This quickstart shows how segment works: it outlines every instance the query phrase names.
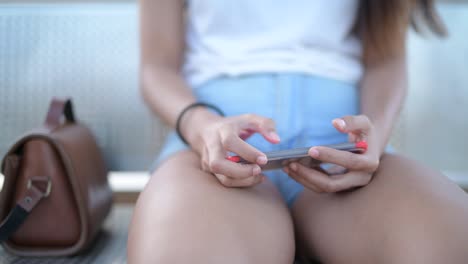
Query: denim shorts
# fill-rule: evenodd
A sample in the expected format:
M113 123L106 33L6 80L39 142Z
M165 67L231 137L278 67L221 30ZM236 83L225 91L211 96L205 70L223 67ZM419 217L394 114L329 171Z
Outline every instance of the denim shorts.
M218 77L192 89L198 101L211 103L219 107L228 116L252 113L271 118L276 122L277 131L281 138L281 142L276 145L269 143L257 133L246 141L263 152L319 145L347 142L347 135L338 132L332 125L331 121L342 116L359 114L359 90L356 85L344 82L311 75L294 73L266 74L256 74L232 77ZM290 207L303 189L302 185L291 178L281 170L275 170L264 173L279 190L288 206ZM153 170L164 160L174 153L188 148L173 131L168 137L156 161L152 166Z

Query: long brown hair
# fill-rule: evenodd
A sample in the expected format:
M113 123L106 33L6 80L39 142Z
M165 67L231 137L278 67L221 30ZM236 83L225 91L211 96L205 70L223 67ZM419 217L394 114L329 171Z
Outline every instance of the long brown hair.
M416 31L421 33L423 29L422 25L425 24L429 30L439 36L446 36L446 30L435 9L433 0L361 0L358 15L356 26L356 30L362 41L364 46L364 61L373 61L394 56L396 52L402 49L404 44L404 39L398 39L398 36L404 36L407 28L410 24Z

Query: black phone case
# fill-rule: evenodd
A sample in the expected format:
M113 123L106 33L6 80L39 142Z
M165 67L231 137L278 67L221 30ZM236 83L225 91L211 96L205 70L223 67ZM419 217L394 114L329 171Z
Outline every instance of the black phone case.
M263 171L278 169L280 169L286 166L292 162L298 162L303 165L309 167L314 167L320 165L321 161L314 159L308 155L308 152L311 147L304 147L306 148L301 148L285 150L275 151L265 153L268 159L268 163L262 166L261 167ZM355 143L340 143L342 144L325 145L324 147L334 148L334 149L353 152L354 153L362 153L366 149L358 148ZM250 163L241 159L240 163Z

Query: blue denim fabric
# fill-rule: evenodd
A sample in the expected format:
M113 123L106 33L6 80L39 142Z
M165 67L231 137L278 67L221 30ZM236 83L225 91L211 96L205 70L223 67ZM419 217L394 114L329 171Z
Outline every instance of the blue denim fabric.
M281 138L281 143L274 145L269 143L257 134L246 141L264 152L277 150L347 142L347 135L337 132L330 122L335 118L359 113L359 90L355 85L343 82L305 74L289 73L291 74L256 74L234 77L222 77L206 82L193 90L198 100L214 104L222 109L228 116L252 113L271 118L276 122L278 134ZM265 174L279 190L287 204L291 206L304 187L280 170L264 172ZM173 131L168 137L163 148L153 166L153 170L165 159L176 152L188 148Z

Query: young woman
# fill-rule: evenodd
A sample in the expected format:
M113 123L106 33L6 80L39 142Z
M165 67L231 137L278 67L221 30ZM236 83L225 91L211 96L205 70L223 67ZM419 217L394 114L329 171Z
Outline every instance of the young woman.
M407 158L385 152L391 132L406 93L405 41L408 26L419 14L435 32L442 33L430 0L396 1L356 0L283 1L251 0L141 0L141 91L149 107L171 126L178 128L180 135L170 134L151 179L138 200L129 234L128 253L129 263L292 263L295 255L325 263L466 263L468 259L468 199L463 191L441 174ZM328 171L293 163L281 170L262 172L260 166L267 162L265 151L311 146L309 156L336 165ZM319 146L348 141L366 140L370 148L363 154L355 154ZM252 163L240 164L226 160L226 154L233 152ZM207 102L208 106L193 106L195 102ZM226 115L221 117L216 106Z

